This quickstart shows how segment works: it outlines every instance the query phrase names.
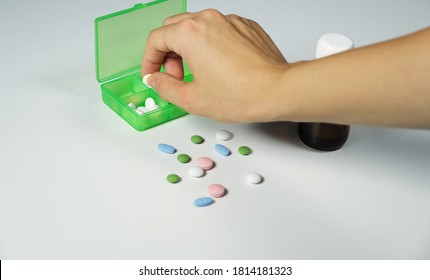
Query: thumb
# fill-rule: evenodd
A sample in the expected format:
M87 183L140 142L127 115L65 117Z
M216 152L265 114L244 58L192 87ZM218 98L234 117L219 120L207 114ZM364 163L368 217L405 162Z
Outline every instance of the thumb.
M185 90L186 83L179 79L167 73L156 72L148 77L147 81L150 86L155 89L161 98L178 106L182 108L186 104L183 104L183 97L185 93L184 88Z

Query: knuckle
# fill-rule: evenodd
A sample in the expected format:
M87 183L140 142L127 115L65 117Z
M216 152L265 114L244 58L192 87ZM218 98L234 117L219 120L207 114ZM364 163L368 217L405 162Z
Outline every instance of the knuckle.
M151 30L149 33L147 41L150 41L154 39L154 36L155 38L158 32L158 29L153 29L155 30Z
M259 24L253 20L251 19L247 19L248 23L252 25L259 26Z
M224 16L222 13L215 9L207 9L203 11L202 10L202 15L206 18L213 20L221 19L225 17Z
M190 19L185 19L180 22L179 25L178 25L181 30L181 31L188 32L193 32L197 31L199 27L198 24L195 19L189 18Z
M230 19L237 20L242 20L242 17L241 17L236 14L230 14L226 16Z
M187 12L179 14L170 16L164 19L163 24L163 26L176 23L177 22L184 18L185 18L191 15L193 13Z
M249 24L255 28L258 29L262 29L260 25L260 24L255 21L251 19L248 19Z
M165 25L169 25L172 21L173 16L168 16L170 17L165 18L162 25L164 26Z

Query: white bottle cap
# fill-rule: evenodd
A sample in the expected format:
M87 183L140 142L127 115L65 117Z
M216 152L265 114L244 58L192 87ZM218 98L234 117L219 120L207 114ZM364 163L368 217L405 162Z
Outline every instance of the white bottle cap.
M320 38L317 44L316 54L316 58L320 58L328 56L349 50L354 49L354 43L350 38L345 35L338 33L327 33Z

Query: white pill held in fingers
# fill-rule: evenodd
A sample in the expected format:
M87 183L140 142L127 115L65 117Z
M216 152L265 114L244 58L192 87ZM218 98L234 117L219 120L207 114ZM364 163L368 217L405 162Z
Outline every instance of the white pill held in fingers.
M147 74L142 78L142 82L145 83L143 84L149 88L153 88L148 84L148 79L151 75L152 74Z
M263 177L257 173L253 172L246 174L246 181L251 184L259 184L263 181Z
M152 110L152 108L156 106L156 103L154 99L150 97L149 97L147 98L146 98L145 102L145 106L148 110Z
M189 172L189 175L193 177L198 178L203 177L205 174L205 170L203 168L196 166L195 167L191 167L188 172Z

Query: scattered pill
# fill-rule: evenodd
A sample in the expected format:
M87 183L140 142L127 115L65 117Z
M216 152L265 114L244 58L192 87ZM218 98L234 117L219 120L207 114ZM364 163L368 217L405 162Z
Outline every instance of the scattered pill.
M208 191L209 195L215 198L220 198L224 196L225 194L225 187L219 184L212 184L208 186Z
M220 130L216 132L216 138L221 141L227 141L231 139L232 139L233 135L232 133L226 130Z
M136 109L136 105L133 103L129 103L128 106L134 110Z
M231 151L226 147L225 146L220 144L216 144L215 146L215 150L220 154L226 157L231 155Z
M158 144L158 148L160 151L168 154L172 154L176 153L177 149L172 146L167 144Z
M197 159L197 165L202 168L206 171L212 169L214 166L214 161L207 157L201 157Z
M149 88L152 88L148 83L147 81L148 79L151 75L152 74L146 74L143 78L142 80L143 84Z
M263 181L263 177L257 173L253 172L246 174L246 181L251 184L259 184Z
M188 171L189 175L193 177L198 178L203 177L205 174L205 170L202 168L198 166L194 166L196 167L191 167Z
M167 181L170 183L175 184L181 181L181 179L178 175L174 174L169 174L167 177Z
M140 115L142 115L150 111L146 108L147 107L141 106L138 107L134 110Z
M153 109L156 105L156 103L154 99L150 97L146 98L145 102L145 106L148 110L152 110L152 107Z
M202 144L204 142L204 138L198 135L194 135L191 137L191 141L195 144Z
M194 205L197 207L205 207L210 205L214 203L215 202L212 198L208 197L200 197L202 198L198 198L194 200Z
M190 155L189 157L187 154L179 154L177 158L179 162L183 163L187 163L191 161Z
M239 146L238 152L243 155L246 156L251 154L252 152L252 151L249 147L245 146L241 146L240 148Z

